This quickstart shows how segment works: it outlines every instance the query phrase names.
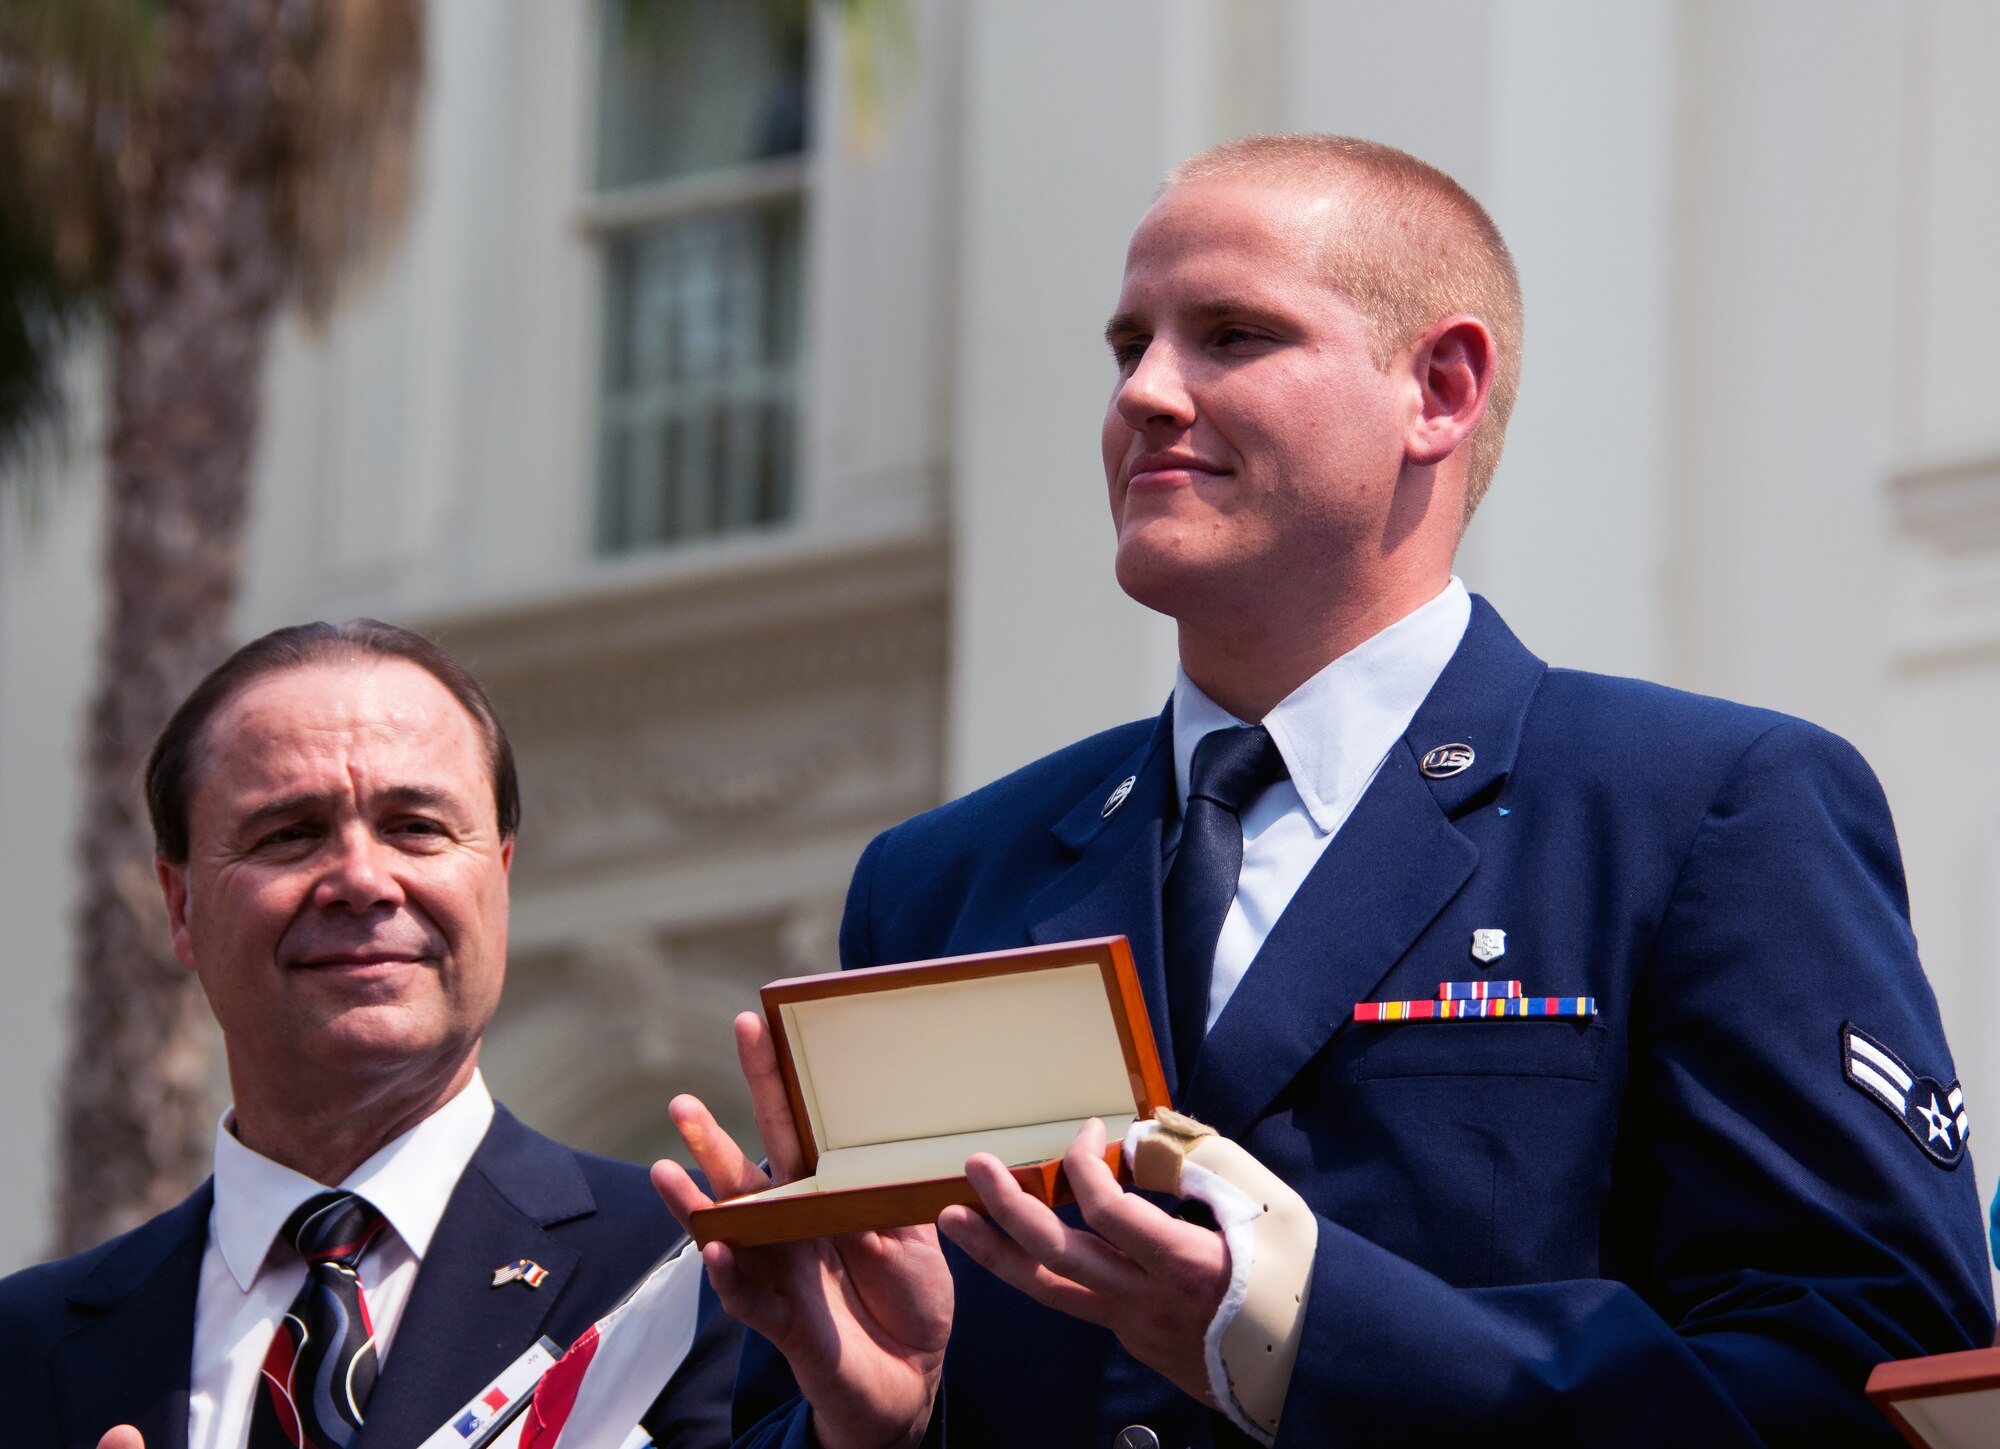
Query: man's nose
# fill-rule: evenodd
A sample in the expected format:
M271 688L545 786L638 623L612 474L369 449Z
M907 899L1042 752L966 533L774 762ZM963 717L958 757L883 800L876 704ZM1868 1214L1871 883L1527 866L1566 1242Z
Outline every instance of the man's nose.
M1156 338L1145 348L1119 386L1114 403L1125 425L1137 431L1164 422L1183 426L1193 420L1193 405L1182 357L1170 343Z
M324 908L360 911L401 904L405 896L395 866L398 853L369 829L356 825L339 831L330 839L324 869L315 888L316 903Z

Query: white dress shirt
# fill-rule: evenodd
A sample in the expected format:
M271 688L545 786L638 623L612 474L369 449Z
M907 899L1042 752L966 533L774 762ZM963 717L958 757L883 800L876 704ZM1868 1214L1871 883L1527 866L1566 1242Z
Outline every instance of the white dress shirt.
M249 1149L232 1133L233 1108L218 1123L214 1160L214 1196L197 1297L190 1389L188 1449L245 1449L262 1364L278 1323L306 1278L302 1259L279 1232L295 1208L326 1187ZM419 1267L456 1184L491 1123L495 1106L477 1070L465 1088L431 1115L378 1151L337 1187L361 1194L388 1222L357 1265L381 1363L385 1363Z
M1270 786L1240 813L1245 848L1238 890L1219 937L1211 980L1207 1025L1212 1028L1284 909L1360 799L1458 647L1471 617L1470 596L1455 576L1438 596L1337 658L1287 696L1262 721L1287 765L1289 777ZM1194 750L1206 733L1246 724L1212 701L1181 670L1173 695L1173 738L1178 801L1185 816ZM1180 838L1177 821L1168 840L1168 864Z

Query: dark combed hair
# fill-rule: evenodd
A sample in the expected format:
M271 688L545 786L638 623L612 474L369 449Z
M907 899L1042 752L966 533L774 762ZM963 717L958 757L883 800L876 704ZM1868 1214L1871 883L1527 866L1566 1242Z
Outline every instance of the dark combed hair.
M189 809L207 726L218 711L258 678L308 666L378 658L407 660L426 671L449 691L470 716L486 744L501 838L510 839L518 832L521 810L518 779L512 748L486 693L474 677L432 641L410 630L369 618L358 618L339 625L317 622L280 628L243 645L204 678L173 713L150 752L143 780L158 855L173 862L185 862L189 852Z

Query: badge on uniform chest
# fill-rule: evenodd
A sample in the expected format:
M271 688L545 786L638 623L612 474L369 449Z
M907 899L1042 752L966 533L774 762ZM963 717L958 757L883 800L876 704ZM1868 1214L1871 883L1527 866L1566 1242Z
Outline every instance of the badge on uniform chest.
M1354 1021L1380 1023L1408 1021L1526 1019L1588 1019L1598 1014L1593 997L1527 995L1518 979L1440 982L1435 999L1387 1000L1355 1003ZM1492 927L1473 930L1469 953L1482 969L1506 955L1506 930Z

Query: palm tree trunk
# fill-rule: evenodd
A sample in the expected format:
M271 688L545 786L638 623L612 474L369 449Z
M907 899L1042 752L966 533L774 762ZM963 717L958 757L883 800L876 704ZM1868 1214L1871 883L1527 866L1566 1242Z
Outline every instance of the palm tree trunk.
M83 879L62 1137L57 1221L65 1253L91 1245L172 1205L206 1174L211 1126L212 1029L194 981L171 954L138 778L153 737L185 692L221 658L229 641L267 326L284 280L275 222L276 181L283 159L276 90L286 75L280 0L174 0L167 15L157 102L122 163L118 250L112 295L111 412L104 573L108 593L88 728L86 804L79 840Z

